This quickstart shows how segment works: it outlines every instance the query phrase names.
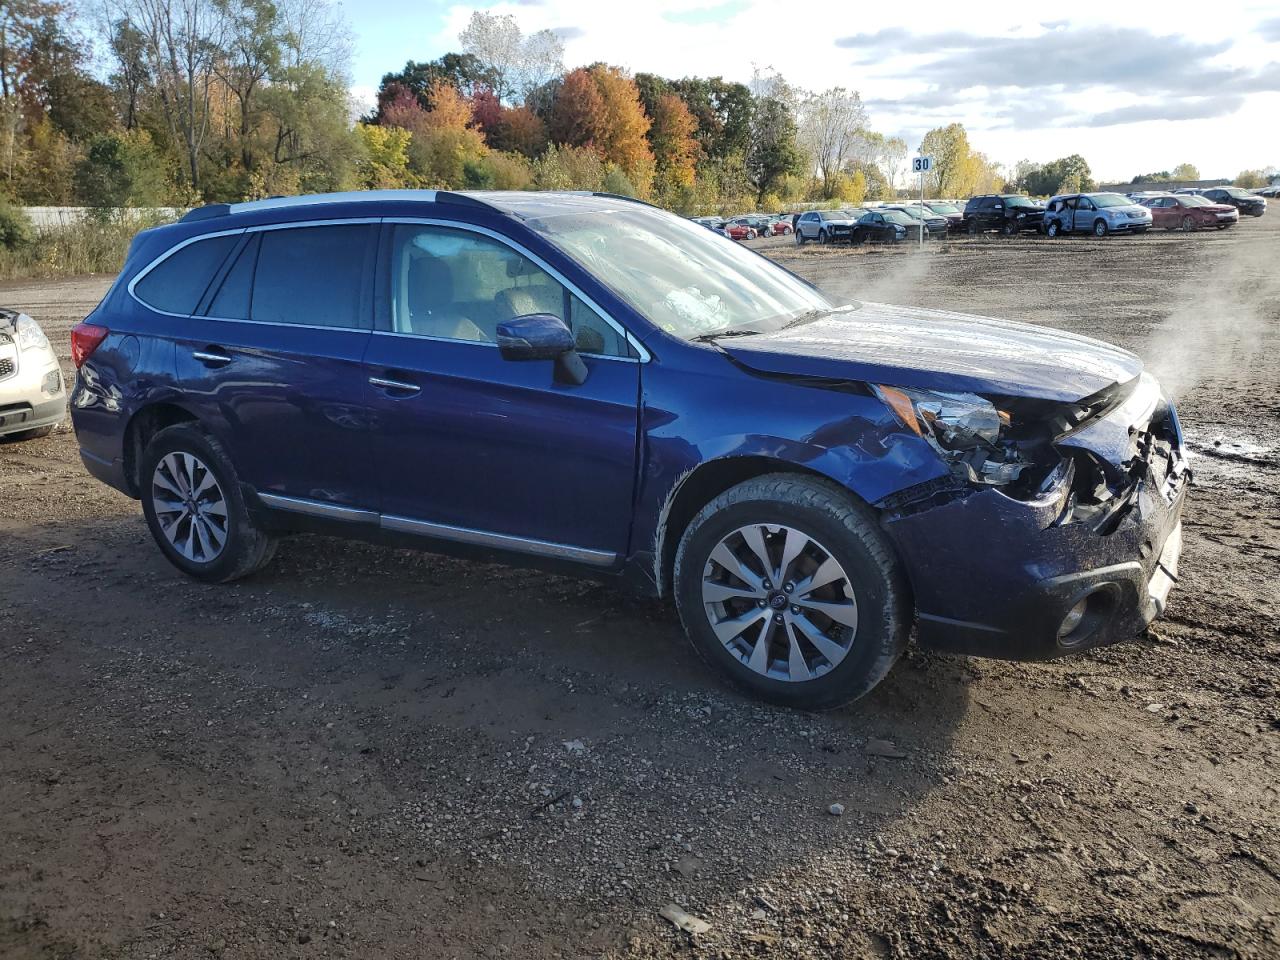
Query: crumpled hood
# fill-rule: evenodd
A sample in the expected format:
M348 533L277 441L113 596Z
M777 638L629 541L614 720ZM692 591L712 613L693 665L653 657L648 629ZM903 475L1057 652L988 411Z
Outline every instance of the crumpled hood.
M763 373L855 381L947 391L1077 401L1115 383L1128 381L1142 373L1142 361L1130 352L1093 339L1031 324L923 308L863 303L858 308L838 311L818 320L773 333L721 339L716 344L744 367Z

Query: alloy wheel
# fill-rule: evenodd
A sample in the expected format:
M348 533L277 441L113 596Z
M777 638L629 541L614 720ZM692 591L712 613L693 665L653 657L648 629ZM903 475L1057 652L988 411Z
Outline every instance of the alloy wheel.
M153 471L151 495L157 522L163 534L173 548L185 559L198 563L210 563L222 553L228 539L229 521L226 499L213 472L197 456L179 451L165 455Z
M754 524L738 528L720 540L704 567L701 589L704 608L715 636L738 661L751 670L770 679L792 682L812 681L833 669L848 655L858 630L858 607L848 575L835 556L813 537L794 527L772 524Z

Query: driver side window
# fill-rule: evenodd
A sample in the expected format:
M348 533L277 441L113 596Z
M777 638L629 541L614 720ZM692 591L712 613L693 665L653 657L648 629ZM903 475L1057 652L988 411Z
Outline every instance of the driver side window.
M601 356L630 357L635 356L621 334L544 269L505 243L472 232L436 226L401 224L394 226L391 248L391 286L390 309L393 333L481 343L497 343L497 324L528 314L541 313L557 316L572 329L580 352Z

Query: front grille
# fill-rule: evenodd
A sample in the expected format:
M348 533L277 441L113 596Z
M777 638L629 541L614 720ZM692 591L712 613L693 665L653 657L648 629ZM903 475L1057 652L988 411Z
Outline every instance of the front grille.
M0 381L13 375L16 371L16 365L13 359L9 358L0 358Z

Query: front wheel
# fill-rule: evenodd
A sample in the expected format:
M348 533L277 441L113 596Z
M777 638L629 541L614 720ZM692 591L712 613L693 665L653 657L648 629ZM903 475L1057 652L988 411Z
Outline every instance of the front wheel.
M818 243L825 245L828 241L828 235L825 229L820 229L818 236Z
M1057 220L1049 222L1045 227L1045 236L1049 238L1055 238L1059 236L1060 232L1060 226Z
M1102 237L1106 236L1108 229L1106 222L1101 219L1094 222L1092 233L1096 237Z
M166 558L183 572L196 579L214 582L226 582L246 576L268 563L275 550L275 539L256 525L246 506L235 469L219 442L194 424L184 423L161 430L147 446L142 458L139 487L145 518L153 536Z
M1194 218L1190 215L1184 215L1181 221L1181 230L1184 232L1191 232L1195 226Z
M746 481L717 496L695 516L679 542L674 569L674 598L687 634L701 657L742 690L777 704L804 709L828 709L864 696L885 676L904 649L911 623L909 593L902 567L871 512L834 483L795 475L771 474Z
M1019 233L1016 221L1006 220L1002 226L1001 231L1002 235L1006 237L1014 237Z

